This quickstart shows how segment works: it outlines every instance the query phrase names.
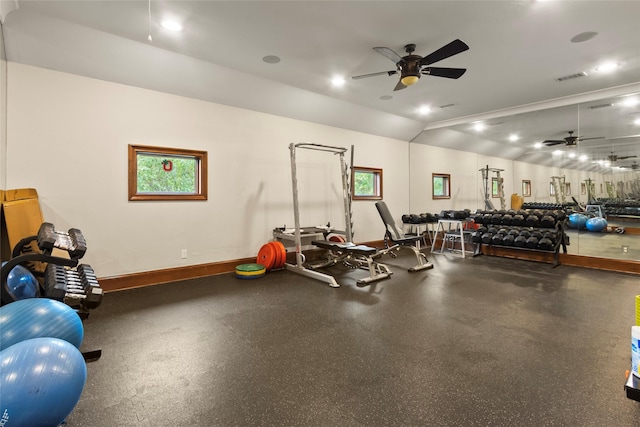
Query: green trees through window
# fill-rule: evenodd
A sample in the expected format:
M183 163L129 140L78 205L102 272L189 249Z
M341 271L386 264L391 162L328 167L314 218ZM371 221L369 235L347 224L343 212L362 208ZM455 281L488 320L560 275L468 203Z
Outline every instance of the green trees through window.
M168 156L149 154L139 154L137 157L137 187L138 193L175 194L195 194L197 191L197 182L196 178L197 170L197 160L193 157L188 157Z
M353 171L352 190L352 198L355 200L378 200L382 199L382 170L373 168L354 167Z

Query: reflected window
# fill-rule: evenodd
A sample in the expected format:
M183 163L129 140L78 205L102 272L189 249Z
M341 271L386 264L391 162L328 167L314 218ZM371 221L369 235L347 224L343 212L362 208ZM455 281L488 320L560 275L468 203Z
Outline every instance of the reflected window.
M501 180L496 177L495 177L493 178L492 179L492 196L493 198L497 198L500 197L500 182Z
M553 183L554 182L550 182L549 193L551 195L555 195L555 189Z
M586 185L583 181L583 183L581 183L581 195L586 195Z
M566 183L565 186L565 195L571 195L571 185L570 183Z
M530 197L531 195L531 181L529 180L523 180L522 183L522 193L524 197Z
M432 173L432 199L450 199L450 174L444 174Z

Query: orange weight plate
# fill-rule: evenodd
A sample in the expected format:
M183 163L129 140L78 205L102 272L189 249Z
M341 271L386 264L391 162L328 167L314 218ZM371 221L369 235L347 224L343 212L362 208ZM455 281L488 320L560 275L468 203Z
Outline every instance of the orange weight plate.
M275 242L271 242L274 249L278 255L277 257L277 261L274 266L273 268L283 268L286 262L286 257L287 253L285 248L283 244L282 243L278 241L273 241Z
M257 259L257 263L264 265L267 271L271 270L273 268L276 258L276 253L272 245L268 243L261 247L258 253Z
M266 243L273 249L274 255L274 262L271 268L272 269L274 269L279 268L279 264L281 260L281 256L279 251L277 249L273 242L268 242L270 243Z

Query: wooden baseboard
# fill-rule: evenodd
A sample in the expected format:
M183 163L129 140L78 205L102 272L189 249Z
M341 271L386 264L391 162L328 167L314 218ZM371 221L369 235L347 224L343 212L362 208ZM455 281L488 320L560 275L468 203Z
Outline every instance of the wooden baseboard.
M148 286L171 282L234 272L236 265L255 262L256 258L245 258L233 260L150 271L109 277L99 278L99 283L105 292L109 292ZM640 262L565 254L561 253L559 259L561 265L565 265L636 274L640 274ZM483 245L482 251L485 255L511 258L548 263L554 263L554 254L550 253L518 250L501 247ZM380 248L384 245L383 241L372 241L359 244ZM321 253L321 250L304 251L308 259L312 259ZM287 263L295 263L295 252L287 253Z
M560 265L574 266L579 267L596 269L635 274L640 274L640 262L631 260L612 259L560 253L559 258ZM513 249L501 247L482 245L482 253L486 255L533 261L554 264L554 254L540 251L532 251Z
M154 285L215 275L219 274L234 273L237 265L248 263L256 263L256 257L210 263L143 272L100 278L98 280L102 289L106 292L110 292ZM320 254L322 250L303 251L308 259L312 259ZM373 247L381 247L384 245L383 241L374 241L370 242L358 243ZM287 263L295 263L295 252L287 252Z

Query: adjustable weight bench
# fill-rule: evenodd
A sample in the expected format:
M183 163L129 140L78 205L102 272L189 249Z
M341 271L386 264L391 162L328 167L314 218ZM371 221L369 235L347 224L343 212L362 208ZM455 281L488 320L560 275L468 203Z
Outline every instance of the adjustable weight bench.
M386 228L384 239L385 249L379 251L380 255L389 253L392 256L397 255L393 252L404 248L413 251L417 260L417 265L409 268L408 271L413 272L433 268L433 264L428 262L426 256L417 249L416 243L423 238L420 236L405 236L396 226L393 217L384 201L380 201L375 203L377 209Z
M357 284L367 284L390 277L392 273L386 265L376 262L375 259L383 255L377 249L363 245L356 245L353 243L341 243L329 241L318 240L311 243L320 248L328 250L327 260L323 262L310 265L313 269L329 267L337 264L342 263L348 267L355 268L367 268L369 272L369 277L357 280Z

